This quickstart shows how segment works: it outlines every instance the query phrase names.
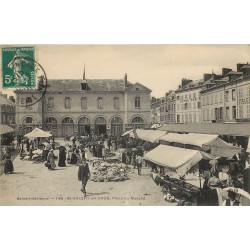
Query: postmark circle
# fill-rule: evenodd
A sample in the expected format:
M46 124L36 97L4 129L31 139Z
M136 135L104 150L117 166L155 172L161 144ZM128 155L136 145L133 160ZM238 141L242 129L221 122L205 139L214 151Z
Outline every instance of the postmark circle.
M16 57L14 61L15 64L15 60L25 60L28 64L29 65L34 65L34 86L28 86L25 82L25 68L18 72L20 74L19 75L23 76L23 82L21 81L16 84L14 91L14 93L19 94L25 94L25 97L21 97L17 98L15 104L19 106L20 107L28 107L34 105L44 98L48 86L48 82L45 70L44 69L41 65L40 63L29 57Z

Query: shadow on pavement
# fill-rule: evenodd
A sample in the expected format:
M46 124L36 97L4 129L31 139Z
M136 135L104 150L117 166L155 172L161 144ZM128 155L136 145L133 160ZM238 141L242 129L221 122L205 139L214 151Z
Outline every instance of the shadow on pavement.
M11 173L15 175L16 174L25 174L27 172L15 172Z

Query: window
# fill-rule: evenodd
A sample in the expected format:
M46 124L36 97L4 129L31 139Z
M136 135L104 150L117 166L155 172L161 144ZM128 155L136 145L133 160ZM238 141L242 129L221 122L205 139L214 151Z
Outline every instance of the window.
M26 100L26 108L30 110L32 109L32 104L31 106L32 102L32 98L31 97L27 97Z
M243 105L239 105L239 119L242 119L243 117Z
M223 101L223 93L220 93L220 103L224 102Z
M48 99L48 103L47 107L50 109L54 108L54 98L53 97L49 97Z
M226 107L226 119L230 119L230 114L229 111L230 113L229 107Z
M176 121L177 119L177 123L178 123L182 122L180 120L180 115L177 115L176 119L177 117Z
M239 99L243 99L243 88L239 88Z
M225 98L227 103L229 100L229 91L226 91L225 94Z
M194 102L193 105L193 109L196 109L196 102Z
M250 104L248 104L247 107L247 118L250 118Z
M218 103L217 94L215 94L215 104L217 104Z
M65 107L66 109L70 109L71 107L71 101L69 97L66 97L65 100Z
M27 124L33 123L33 121L32 117L26 117L25 122Z
M223 120L223 108L221 106L219 109L219 119L222 120Z
M184 109L187 110L188 108L188 104L186 102L184 105Z
M144 120L140 117L137 116L132 119L132 123L134 128L143 128L145 124L144 125Z
M208 110L207 108L206 113L206 117L207 119L205 120L209 121L210 119L209 115L210 116L209 108Z
M232 118L235 119L236 119L236 106L232 106Z
M90 89L87 83L81 83L81 90L89 90Z
M140 108L141 107L140 102L140 97L135 97L135 108Z
M196 104L198 104L198 109L201 109L201 102L200 101Z
M214 104L213 103L213 95L211 93L210 98L210 105Z
M236 99L236 90L234 88L232 91L232 100L235 101Z
M206 99L206 105L209 105L209 96L207 94Z
M117 97L115 97L113 101L114 101L114 109L119 110L120 108L119 98Z
M193 98L196 99L196 93L193 93Z
M214 120L214 111L215 110L211 109L211 113L210 118L212 120Z
M177 95L176 98L176 100L179 100L179 95Z
M81 102L81 108L83 109L87 109L87 98L86 97L82 97Z
M99 109L103 109L103 100L100 96L97 100L97 108Z

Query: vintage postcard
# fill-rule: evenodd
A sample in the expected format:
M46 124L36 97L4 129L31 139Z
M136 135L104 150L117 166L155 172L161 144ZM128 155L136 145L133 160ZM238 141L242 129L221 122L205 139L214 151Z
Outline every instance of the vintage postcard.
M61 205L88 206L92 205L147 206L250 206L250 63L250 45L244 45L19 45L0 45L0 103L1 107L0 130L0 205L26 206Z

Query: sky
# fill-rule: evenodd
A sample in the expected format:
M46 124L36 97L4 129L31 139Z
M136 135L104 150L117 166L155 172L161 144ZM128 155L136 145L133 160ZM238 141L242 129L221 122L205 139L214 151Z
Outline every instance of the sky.
M127 72L129 82L133 83L138 82L146 86L152 90L152 96L161 97L169 90L174 90L178 88L182 78L186 78L194 80L203 78L203 74L213 72L220 75L222 67L231 68L236 71L236 64L250 62L250 45L36 45L36 59L43 67L46 72L48 79L81 79L83 74L84 62L86 71L86 79L122 79Z

